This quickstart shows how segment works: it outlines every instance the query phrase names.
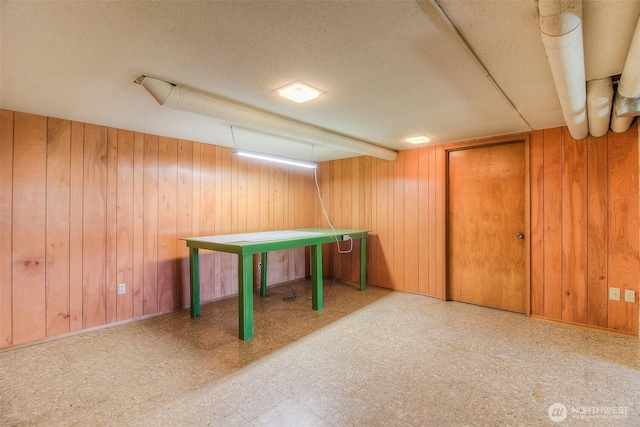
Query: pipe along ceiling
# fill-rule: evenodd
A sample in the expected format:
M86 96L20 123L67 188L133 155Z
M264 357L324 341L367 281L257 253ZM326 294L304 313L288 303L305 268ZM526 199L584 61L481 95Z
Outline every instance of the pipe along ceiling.
M378 158L391 161L396 160L397 152L371 143L345 136L298 121L212 95L200 93L190 89L147 76L141 76L135 82L141 85L163 106L211 117L233 124L237 124L252 129L267 133L295 139L314 144L325 145L363 155L367 155Z
M540 28L542 39L549 62L564 118L573 139L583 139L589 134L596 137L606 134L609 128L615 132L625 132L631 125L634 117L640 116L640 18L636 28L615 96L611 77L586 82L585 72L582 25L582 0L539 0ZM147 76L141 76L136 81L148 91L160 105L211 117L233 124L239 124L255 130L316 144L325 145L362 155L366 155L391 161L396 160L397 152L371 143L342 135L308 124L216 96L200 93L190 89Z
M624 132L631 126L634 116L640 116L640 22L639 19L615 97L615 104L611 77L585 82L585 71L582 26L582 0L539 0L539 6L541 35L566 123L572 138L583 139L589 134L596 137L604 135L610 129L616 132Z

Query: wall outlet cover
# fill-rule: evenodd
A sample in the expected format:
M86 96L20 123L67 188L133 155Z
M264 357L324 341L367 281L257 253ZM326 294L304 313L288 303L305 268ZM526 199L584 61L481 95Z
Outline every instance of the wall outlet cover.
M616 301L620 301L620 288L609 287L609 299L612 300Z
M624 297L625 302L635 302L635 291L633 290L625 290Z

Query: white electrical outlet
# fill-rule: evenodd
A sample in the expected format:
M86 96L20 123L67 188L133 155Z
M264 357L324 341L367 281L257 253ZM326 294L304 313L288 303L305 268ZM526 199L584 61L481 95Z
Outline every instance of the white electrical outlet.
M624 297L625 302L631 302L631 303L635 302L635 291L633 290L625 290Z
M609 299L612 300L616 301L620 301L620 288L609 287Z
M118 284L118 295L124 295L126 292L126 283L122 283Z

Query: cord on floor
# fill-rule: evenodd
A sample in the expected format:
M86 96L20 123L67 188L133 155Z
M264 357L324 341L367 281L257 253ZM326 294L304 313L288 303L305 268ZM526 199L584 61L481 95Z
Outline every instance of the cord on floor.
M273 291L265 296L270 297L276 294L281 295L284 302L289 302L293 301L297 298L300 298L308 300L312 300L312 298L302 295L298 295L294 288L288 284L282 292L278 291ZM338 277L334 277L330 285L328 286L323 294L323 298L326 298L334 284L336 283ZM343 259L343 255L341 253L338 264L337 270L339 270ZM257 295L260 294L257 292L253 292Z

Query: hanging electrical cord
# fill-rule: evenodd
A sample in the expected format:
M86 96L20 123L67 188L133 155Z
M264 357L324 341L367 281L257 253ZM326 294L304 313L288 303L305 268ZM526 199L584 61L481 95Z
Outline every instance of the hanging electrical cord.
M317 190L318 197L320 202L322 211L330 227L333 231L335 240L337 244L337 249L340 254L343 254L352 252L353 246L353 239L349 236L344 236L350 243L349 249L345 251L341 250L340 245L340 241L338 240L337 233L334 227L331 222L327 213L322 199L317 177L317 173L316 169L313 170L315 183Z
M236 142L234 132L232 124L230 127L231 132L232 140L233 143L236 148L239 148Z
M281 296L283 301L288 302L293 301L298 298L302 298L308 300L312 300L312 298L303 295L299 295L296 291L291 285L287 285L282 291L272 291L265 297L271 297L277 294ZM337 277L334 277L330 285L326 289L323 293L323 298L326 298L333 286L337 282ZM339 270L343 259L343 255L341 253L337 267L337 270ZM254 291L254 295L258 296L260 292Z
M338 233L331 222L323 202L317 176L317 170L313 168L314 180L322 211L331 229L332 229L337 246L337 250L340 255L339 261L336 269L339 270L343 259L343 255L347 253L351 253L353 249L353 239L349 236L344 236L344 238L350 242L349 250L342 250L340 246L340 241L338 238ZM294 301L295 299L299 297L310 300L313 299L305 296L298 295L291 285L287 285L282 292L278 291L274 291L270 294L265 296L269 297L275 294L281 295L283 301L288 302ZM330 285L323 294L323 298L326 297L337 280L337 277L334 277ZM312 151L311 156L313 159L314 149L315 145L312 145ZM232 136L233 138L233 127L231 127ZM253 292L257 295L259 293Z

